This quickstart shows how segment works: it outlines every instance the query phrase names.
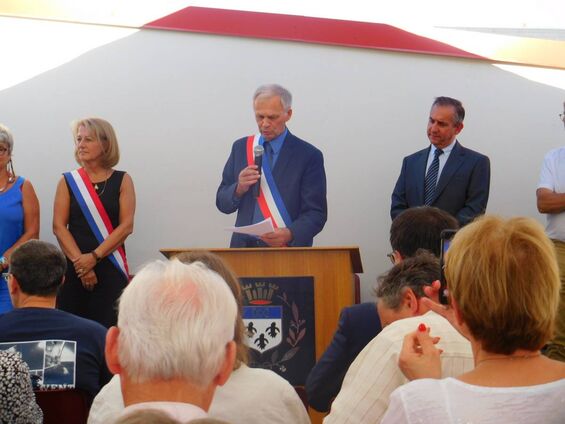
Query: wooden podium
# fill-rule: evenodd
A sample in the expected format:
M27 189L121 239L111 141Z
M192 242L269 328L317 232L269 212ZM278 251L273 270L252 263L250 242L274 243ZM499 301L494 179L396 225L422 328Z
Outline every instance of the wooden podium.
M218 255L230 265L239 277L273 277L296 276L314 276L315 321L316 337L316 358L320 357L330 342L337 325L339 314L342 308L354 303L354 273L363 273L360 255L358 247L342 247L282 248L217 248L205 249ZM170 248L159 250L165 257L170 258L182 252L204 249L180 248Z
M344 247L279 248L219 248L205 249L222 257L233 269L239 277L277 277L312 276L314 280L315 349L317 360L329 344L337 325L340 311L344 307L354 303L354 273L363 273L360 255L358 247L348 246ZM170 258L182 252L204 249L180 248L160 249L166 257ZM311 409L311 416L314 422L321 422L321 415L315 418L316 412Z

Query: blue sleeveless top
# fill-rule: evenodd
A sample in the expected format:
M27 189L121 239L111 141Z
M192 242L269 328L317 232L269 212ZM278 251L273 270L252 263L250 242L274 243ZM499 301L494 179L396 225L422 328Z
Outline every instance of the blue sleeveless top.
M24 231L24 215L23 206L22 185L25 179L19 176L16 181L10 189L4 193L0 193L0 256L16 242L22 235ZM0 314L12 309L12 305L10 299L6 283L3 278L0 282Z

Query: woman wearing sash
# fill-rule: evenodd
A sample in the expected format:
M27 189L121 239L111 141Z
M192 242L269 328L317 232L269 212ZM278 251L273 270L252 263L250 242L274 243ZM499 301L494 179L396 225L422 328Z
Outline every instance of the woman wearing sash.
M32 185L29 181L20 176L16 177L12 163L13 136L8 128L0 124L0 271L3 273L7 272L11 253L15 248L29 239L38 238L39 232L39 203ZM5 279L1 278L0 283L0 314L13 309Z
M57 297L57 308L96 321L107 327L115 325L117 318L115 303L128 281L127 261L125 256L124 243L133 230L135 206L135 194L132 179L127 173L112 169L119 162L119 150L116 135L110 123L98 118L86 118L73 122L72 128L75 144L75 158L81 168L64 174L57 187L54 205L53 230L68 261L68 267L64 283Z

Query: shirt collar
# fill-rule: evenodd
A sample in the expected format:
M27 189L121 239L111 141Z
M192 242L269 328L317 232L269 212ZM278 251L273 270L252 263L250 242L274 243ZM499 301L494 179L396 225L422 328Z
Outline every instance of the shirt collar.
M273 150L274 154L278 154L278 153L282 147L284 141L288 133L288 129L286 127L285 130L278 136L273 139L269 142ZM264 138L263 141L265 142Z
M154 409L165 412L177 420L185 421L189 419L205 418L209 416L203 409L195 405L181 402L159 401L153 401L151 402L144 402L130 405L125 408L122 413L122 416L134 411L146 409Z
M452 151L457 141L455 138L452 143L446 147L442 149L444 155L448 154L449 153ZM429 144L431 145L431 153L434 154L437 149L433 144Z

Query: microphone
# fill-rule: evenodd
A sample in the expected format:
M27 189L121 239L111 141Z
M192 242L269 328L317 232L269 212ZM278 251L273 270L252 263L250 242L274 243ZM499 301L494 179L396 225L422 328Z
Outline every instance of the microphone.
M253 194L255 198L259 198L262 167L262 158L264 151L264 149L262 145L256 145L254 148L254 164L257 165L259 174L259 180L254 184L253 189Z

